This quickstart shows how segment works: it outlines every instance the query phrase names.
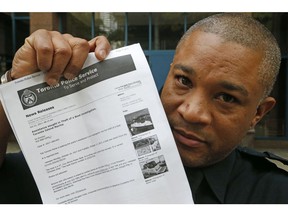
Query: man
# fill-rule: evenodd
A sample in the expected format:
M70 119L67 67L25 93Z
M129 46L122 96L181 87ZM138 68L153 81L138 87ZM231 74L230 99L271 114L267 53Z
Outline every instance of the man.
M278 72L281 58L280 51L274 38L269 31L251 17L237 14L219 14L207 18L197 23L187 31L178 44L171 67L161 93L161 99L188 177L195 203L288 203L288 174L267 160L264 154L259 153L237 147L249 129L253 128L261 120L264 115L272 109L275 103L275 99L269 96ZM59 52L66 53L64 47L72 47L72 54L76 43L68 42L76 39L70 36L64 36L54 33L57 37L47 37L50 33L39 31L29 37L22 48L18 51L14 59L11 74L12 79L18 78L29 72L34 72L40 69L47 71L47 84L55 84L62 73L69 80L76 75L80 67L80 63L75 66L76 52L64 61L58 61L60 57ZM46 62L45 53L38 51L51 49L39 49L39 43L42 47L43 42L49 42L48 48L52 44L57 48ZM103 38L104 53L109 52L109 47ZM95 42L89 42L90 50L95 49ZM99 42L96 48L96 54L100 46ZM0 135L7 138L7 132ZM0 118L5 118L2 110ZM0 145L5 149L5 141ZM1 169L5 168L6 159ZM85 54L89 51L87 46ZM83 54L81 62L85 59ZM43 67L47 62L48 66Z

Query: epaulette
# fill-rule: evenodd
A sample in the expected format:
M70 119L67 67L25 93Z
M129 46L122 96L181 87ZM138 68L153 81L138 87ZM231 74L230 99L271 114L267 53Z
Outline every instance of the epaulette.
M253 149L245 147L237 147L237 149L241 152L254 156L258 157L265 158L278 161L282 162L283 164L288 166L288 159L283 158L277 155L276 155L273 153L265 151L266 152L259 152Z

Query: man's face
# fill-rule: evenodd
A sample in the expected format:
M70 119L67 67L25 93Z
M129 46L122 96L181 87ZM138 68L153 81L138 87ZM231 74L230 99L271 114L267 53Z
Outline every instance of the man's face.
M183 162L186 166L196 167L207 166L215 163L225 158L239 143L245 135L248 129L254 126L270 108L274 105L273 101L265 105L266 102L260 102L263 92L263 86L259 83L258 72L262 54L232 42L223 42L220 37L214 34L196 31L185 41L175 55L161 95L161 99L166 113L180 154Z

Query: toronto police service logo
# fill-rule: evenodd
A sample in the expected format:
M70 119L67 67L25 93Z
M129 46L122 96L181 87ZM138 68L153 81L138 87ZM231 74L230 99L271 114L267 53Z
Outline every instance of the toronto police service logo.
M26 89L21 96L21 101L24 106L26 106L30 107L36 104L37 100L37 96L36 95L33 91Z

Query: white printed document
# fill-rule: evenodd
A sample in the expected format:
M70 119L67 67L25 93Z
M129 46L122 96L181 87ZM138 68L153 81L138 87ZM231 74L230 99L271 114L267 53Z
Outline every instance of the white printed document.
M1 86L0 91L1 100L8 118L35 180L41 195L43 203L170 203L193 203L191 191L168 123L149 67L144 54L139 44L136 44L111 51L106 60L100 62L90 53L80 74L72 80L61 79L58 85L48 86L44 80L44 74L41 72L15 80Z

